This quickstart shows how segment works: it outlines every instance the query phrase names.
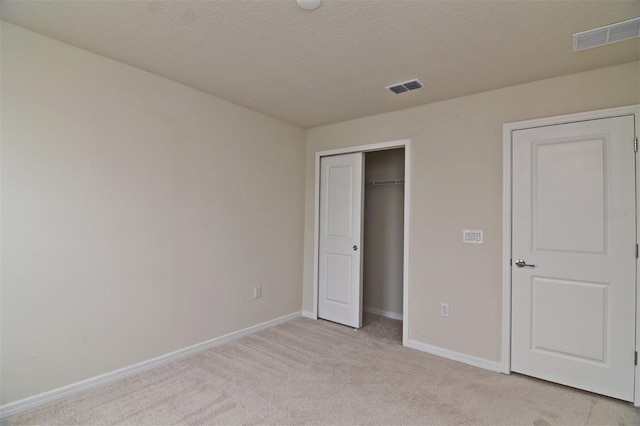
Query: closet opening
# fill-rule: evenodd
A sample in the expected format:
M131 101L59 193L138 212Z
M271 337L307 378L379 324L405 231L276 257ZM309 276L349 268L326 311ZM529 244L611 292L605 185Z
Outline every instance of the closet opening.
M401 340L404 346L408 345L409 313L409 255L411 179L411 139L398 140L315 152L315 199L313 289L313 311L302 313L305 317L331 321L366 332L372 331L386 339Z
M364 214L363 253L363 315L362 328L374 326L384 330L388 337L402 341L403 298L404 237L405 174L405 148L401 148L364 152Z

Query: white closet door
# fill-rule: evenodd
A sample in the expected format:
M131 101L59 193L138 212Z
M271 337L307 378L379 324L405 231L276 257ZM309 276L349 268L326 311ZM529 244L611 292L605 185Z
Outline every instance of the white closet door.
M513 136L512 361L513 371L629 401L634 397L636 225L634 123L632 115L514 131Z
M362 327L362 255L364 156L362 152L321 158L320 187L320 216L318 317L356 328Z

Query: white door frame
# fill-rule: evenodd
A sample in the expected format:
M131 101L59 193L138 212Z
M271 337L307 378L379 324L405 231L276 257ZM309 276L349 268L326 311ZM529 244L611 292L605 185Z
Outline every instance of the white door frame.
M502 317L502 350L501 373L511 374L511 276L512 268L510 264L512 248L512 133L517 130L605 118L634 115L635 134L638 138L640 110L640 105L627 106L565 115L524 121L503 124L503 242L502 265L502 280L503 284L502 299L503 310ZM638 271L639 263L636 259L636 351L640 352L640 293ZM640 406L640 367L635 366L635 382L634 405ZM637 164L636 171L636 210L638 207L637 203L640 198L640 168ZM636 223L637 241L640 241L640 229L636 215ZM629 141L632 150L633 141Z
M405 148L405 161L404 222L403 285L403 344L405 347L408 339L408 308L409 286L409 253L410 221L410 192L411 185L410 160L411 156L410 151L411 139L400 140L378 143L355 146L316 152L315 157L315 185L314 214L315 218L314 223L314 266L313 289L313 308L311 318L318 319L318 291L319 241L320 205L319 207L320 193L320 157L361 152L381 151L396 148Z

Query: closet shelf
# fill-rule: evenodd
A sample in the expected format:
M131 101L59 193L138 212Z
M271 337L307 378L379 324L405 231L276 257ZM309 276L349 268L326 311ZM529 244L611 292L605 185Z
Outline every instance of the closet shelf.
M393 179L389 180L374 180L366 181L365 184L370 185L378 186L381 185L402 185L405 183L404 179Z

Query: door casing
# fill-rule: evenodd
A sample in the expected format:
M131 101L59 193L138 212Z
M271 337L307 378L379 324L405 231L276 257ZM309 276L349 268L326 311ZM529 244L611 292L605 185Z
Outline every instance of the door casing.
M403 345L406 346L408 338L408 332L409 264L410 210L411 178L410 168L411 148L411 139L405 139L393 141L362 145L316 152L315 157L314 229L314 248L313 307L310 318L318 319L319 258L320 190L320 159L325 156L329 156L352 153L378 151L400 148L405 148L405 184L403 230L404 235L403 250Z
M598 119L622 116L634 116L635 137L638 138L638 131L640 112L640 105L629 106L592 111L503 124L503 242L502 265L502 278L503 283L502 296L503 303L502 324L501 372L505 374L511 373L511 276L512 268L510 264L512 252L512 132L517 130ZM636 306L635 343L636 351L640 353L640 292L638 286L638 259L636 259ZM635 372L634 406L640 406L640 368L636 365ZM640 197L640 167L636 166L636 213L638 208L637 204ZM638 224L638 219L636 215L636 241L640 241L640 230ZM633 148L633 139L629 143Z

